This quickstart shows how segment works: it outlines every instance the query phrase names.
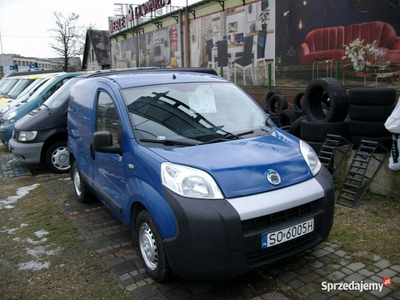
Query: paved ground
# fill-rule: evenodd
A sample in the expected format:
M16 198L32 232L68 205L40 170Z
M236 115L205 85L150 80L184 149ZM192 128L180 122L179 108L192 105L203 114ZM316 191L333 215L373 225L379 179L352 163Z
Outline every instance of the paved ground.
M79 203L74 195L72 184L68 174L60 175L51 174L39 167L26 167L13 160L12 156L0 156L1 169L0 178L12 178L22 176L35 176L46 189L51 198L76 226L81 233L97 252L99 256L118 278L125 291L134 295L138 300L151 299L252 299L256 300L269 299L400 299L400 292L398 288L400 283L400 265L393 265L387 260L376 257L371 261L361 260L362 252L350 254L340 250L338 244L326 242L313 249L307 251L270 269L251 273L234 279L215 281L195 281L175 278L169 282L161 284L155 282L146 275L143 266L136 249L132 245L128 229L99 202L93 203L88 205ZM323 289L324 283L381 283L385 277L390 277L394 284L388 287L384 286L381 292L377 291L352 291L336 290L328 292ZM68 201L60 203L59 199L62 194L68 194Z

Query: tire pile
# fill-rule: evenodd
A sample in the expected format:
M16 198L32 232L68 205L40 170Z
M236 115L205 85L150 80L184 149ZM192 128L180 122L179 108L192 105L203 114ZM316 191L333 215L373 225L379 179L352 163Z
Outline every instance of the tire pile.
M395 108L396 96L396 89L351 89L349 92L349 102L350 100L349 115L350 119L349 130L352 137L352 142L356 148L360 143L362 139L379 142L388 149L390 149L392 142L392 134L385 128L384 124L387 119Z
M332 78L318 78L310 83L305 92L299 92L295 97L293 102L295 110L288 109L287 101L279 91L273 90L266 92L266 111L274 122L281 128L309 143L314 149L318 153L328 134L339 135L353 142L355 149L359 145L362 139L379 142L386 147L390 149L391 135L383 125L395 107L396 93L395 89L351 89L348 96L344 87L340 81ZM300 102L304 96L303 106Z

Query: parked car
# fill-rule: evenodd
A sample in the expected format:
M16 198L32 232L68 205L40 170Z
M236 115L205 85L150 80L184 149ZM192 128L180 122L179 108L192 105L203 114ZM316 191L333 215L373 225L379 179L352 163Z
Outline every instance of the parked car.
M70 168L69 157L67 146L68 135L67 128L67 118L68 102L71 88L79 81L87 78L91 74L86 74L72 78L58 90L41 106L17 121L14 126L14 133L12 138L9 142L9 147L17 160L23 163L30 164L36 164L43 163L52 171L56 173L68 172Z
M260 267L265 267L319 244L327 238L332 227L334 211L334 185L330 174L321 164L313 149L306 143L276 127L261 107L246 93L231 82L215 75L185 70L166 69L159 71L102 74L76 83L71 91L68 113L68 144L71 166L71 175L78 201L89 202L93 194L108 207L119 219L132 229L134 239L137 243L148 275L155 280L161 281L167 279L171 272L183 277L194 278L211 278L232 277Z
M68 73L56 76L53 76L30 96L26 103L21 103L21 105L13 108L8 111L3 117L0 121L0 139L2 140L3 144L8 146L8 142L11 138L15 122L36 108L40 106L56 91L65 83L71 78L83 74L81 73Z
M46 81L45 78L49 79L49 76L54 76L57 74L46 74L44 75L40 75L30 76L25 79L29 80L33 80L32 84L29 85L22 91L17 95L11 94L14 89L15 89L17 85L10 92L8 96L7 94L7 97L0 99L0 119L2 119L3 115L11 108L18 104L27 100L36 90L41 85Z

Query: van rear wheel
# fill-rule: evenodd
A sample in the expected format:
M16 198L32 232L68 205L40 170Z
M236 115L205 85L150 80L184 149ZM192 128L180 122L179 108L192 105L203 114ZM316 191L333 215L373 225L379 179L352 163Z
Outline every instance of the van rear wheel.
M135 223L135 230L136 232L135 237L137 240L137 244L140 250L140 253L144 262L144 266L149 277L157 281L164 281L168 279L171 273L164 250L163 245L162 238L154 221L148 211L144 210L139 213Z
M66 141L58 141L54 143L50 145L50 146L47 150L45 156L45 163L47 167L47 168L56 173L65 173L69 171L70 169L69 155Z

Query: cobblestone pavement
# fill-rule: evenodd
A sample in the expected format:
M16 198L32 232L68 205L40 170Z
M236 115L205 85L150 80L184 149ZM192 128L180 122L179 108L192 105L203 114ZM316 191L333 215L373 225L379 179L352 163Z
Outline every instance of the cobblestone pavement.
M347 253L339 249L338 244L326 242L312 249L306 251L272 268L247 274L234 279L214 281L197 281L175 278L166 283L158 283L149 278L146 274L138 253L131 243L131 238L127 227L123 224L99 202L88 204L80 204L74 195L72 183L68 174L58 175L47 174L35 175L39 183L43 184L51 198L74 224L92 247L96 250L99 256L118 278L125 291L131 294L138 300L147 299L251 299L255 300L270 299L400 299L400 265L393 265L388 261L377 256L371 261L362 259L363 252L355 253ZM382 291L353 291L335 290L328 292L322 289L323 282L332 283L382 283L385 277L390 277L394 283L390 287L383 286ZM29 170L15 172L21 166L17 166L12 177L9 169L0 173L1 178L8 178L15 177L21 174L30 175ZM62 195L66 201L59 201Z

